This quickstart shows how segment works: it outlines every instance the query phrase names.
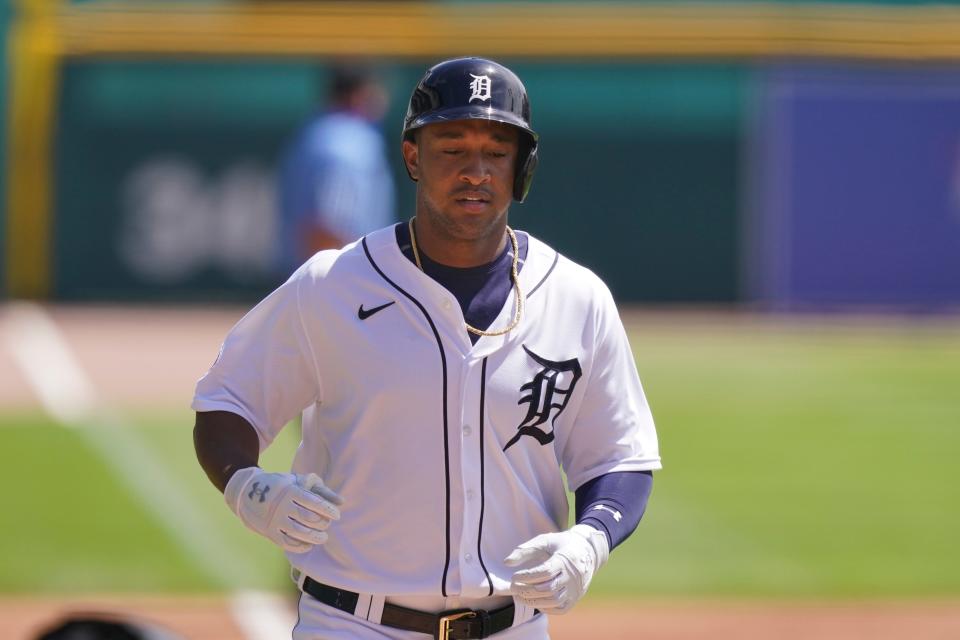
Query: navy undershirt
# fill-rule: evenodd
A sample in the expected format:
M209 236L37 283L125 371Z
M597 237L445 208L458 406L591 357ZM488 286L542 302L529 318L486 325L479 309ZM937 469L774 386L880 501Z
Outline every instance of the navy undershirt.
M606 533L611 550L629 536L636 528L645 510L652 487L652 472L612 472L590 480L576 490L575 518L577 523L588 524ZM451 292L458 300L466 322L475 328L486 330L498 316L513 288L510 272L512 261L512 245L508 241L501 254L493 261L481 266L465 268L452 267L435 262L418 247L422 266L425 273ZM395 228L396 240L402 252L412 263L416 264L407 223L398 223ZM528 251L528 239L525 233L516 233L520 257L518 265L518 273L522 268ZM480 336L468 332L474 345ZM594 509L599 505L605 505L605 509Z
M490 263L474 267L463 268L447 266L434 261L418 246L422 266L425 273L453 294L459 302L466 323L480 330L487 330L499 314L511 293L513 286L510 273L512 262L512 244L508 241L500 255ZM410 261L415 263L407 223L400 223L395 228L397 241L401 250ZM528 239L525 233L516 233L520 256L518 264L518 272L522 270L528 247ZM471 341L475 344L480 336L468 332Z
M625 540L637 527L642 517L652 490L653 478L651 471L625 471L607 473L585 483L575 491L575 521L579 524L588 524L606 533L611 550Z

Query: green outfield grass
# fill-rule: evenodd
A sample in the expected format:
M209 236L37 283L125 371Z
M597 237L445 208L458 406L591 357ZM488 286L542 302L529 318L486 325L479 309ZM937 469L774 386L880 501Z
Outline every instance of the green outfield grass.
M960 331L857 327L780 331L758 328L695 330L682 325L674 328L636 329L630 334L638 365L658 426L665 469L657 474L650 508L636 535L613 554L612 561L599 577L594 591L607 594L728 595L829 597L960 595L960 463Z
M124 424L100 429L94 439L77 429L65 428L44 417L20 415L0 416L0 433L4 436L6 459L3 482L10 490L6 503L4 521L11 524L0 529L0 544L4 551L0 564L0 593L44 592L61 593L150 591L207 591L223 589L228 579L234 588L284 589L291 585L282 553L242 526L224 505L222 495L209 483L193 457L191 433L193 414L185 410L161 416L126 417ZM185 549L189 544L169 534L159 521L161 517L145 506L145 498L119 470L105 462L102 446L115 447L116 455L126 455L131 446L148 451L151 459L162 464L162 476L146 479L161 485L161 492L175 484L175 501L188 503L204 517L201 523L214 546L233 561L221 577L206 569ZM296 447L296 432L289 428L261 460L266 468L287 469ZM175 508L171 518L174 527L182 527L180 511ZM117 428L126 428L129 433L116 433Z
M595 599L607 596L914 597L960 595L960 464L960 331L858 327L823 330L693 326L660 324L635 327L630 333L639 369L658 424L665 469L657 474L649 510L637 533L615 552L590 591ZM0 592L173 591L218 589L223 583L201 567L166 529L116 468L103 462L109 429L94 438L37 416L0 415L0 431L4 436L4 526L1 531ZM249 586L278 588L286 583L281 554L236 523L193 460L188 410L157 416L123 415L135 438L202 515L208 534L237 559L234 574ZM296 444L292 433L270 450L265 466L286 467ZM131 446L122 437L117 447Z

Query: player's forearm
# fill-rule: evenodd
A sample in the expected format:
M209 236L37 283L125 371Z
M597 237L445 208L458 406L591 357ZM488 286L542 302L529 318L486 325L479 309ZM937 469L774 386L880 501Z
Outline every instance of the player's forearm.
M598 477L586 483L576 490L576 522L593 526L607 534L611 550L625 540L637 527L645 510L652 488L652 471L626 471L609 473Z
M197 412L194 430L194 443L198 461L213 484L222 492L233 474L240 469L257 465L259 456L259 439L252 425L246 420L238 415L223 411Z

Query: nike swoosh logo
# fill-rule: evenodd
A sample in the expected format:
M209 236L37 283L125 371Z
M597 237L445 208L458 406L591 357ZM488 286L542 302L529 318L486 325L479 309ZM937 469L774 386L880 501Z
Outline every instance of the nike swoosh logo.
M392 301L385 304L369 309L364 309L363 305L361 304L358 310L358 316L360 320L365 320L376 313L396 303Z

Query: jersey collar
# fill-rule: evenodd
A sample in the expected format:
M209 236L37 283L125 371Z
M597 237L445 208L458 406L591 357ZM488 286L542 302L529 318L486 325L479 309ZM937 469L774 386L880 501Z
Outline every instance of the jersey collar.
M459 304L453 294L425 274L402 253L396 241L395 229L393 225L368 234L364 239L373 259L388 278L422 303L432 315L438 315L445 302L459 310ZM526 296L537 295L535 289L547 277L555 262L557 256L554 250L527 233L528 241L527 257L519 275L521 288ZM475 345L471 343L465 329L459 327L457 344L461 351L475 357L483 357L508 343L522 338L535 319L528 301L521 323L512 331L502 336L482 336ZM512 294L491 326L500 326L511 319L514 308L514 298ZM517 230L518 234L527 232ZM463 320L460 314L461 325Z

